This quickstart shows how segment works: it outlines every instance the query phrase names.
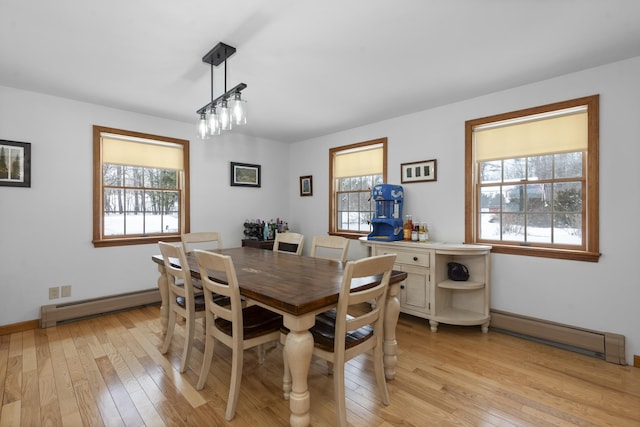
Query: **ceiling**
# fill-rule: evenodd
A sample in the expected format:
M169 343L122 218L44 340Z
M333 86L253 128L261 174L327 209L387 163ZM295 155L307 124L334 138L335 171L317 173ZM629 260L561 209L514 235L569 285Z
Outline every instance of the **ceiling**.
M286 142L299 141L628 58L640 56L640 0L252 0L234 1L194 0L0 0L0 84L195 124L196 110L211 101L210 66L201 59L220 40L238 49L227 62L227 89L243 81L248 85L242 96L248 101L248 124L231 131ZM214 68L214 97L224 93L224 67Z

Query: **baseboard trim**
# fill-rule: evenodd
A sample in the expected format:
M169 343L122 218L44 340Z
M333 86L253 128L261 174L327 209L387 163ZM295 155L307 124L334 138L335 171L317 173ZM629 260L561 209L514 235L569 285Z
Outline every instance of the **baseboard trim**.
M37 319L16 323L8 325L0 326L0 336L4 335L8 335L13 333L22 332L38 328L39 324L39 320Z
M161 302L161 297L158 288L146 290L79 301L61 304L45 305L41 307L41 312L40 327L45 328L52 327L60 323L72 321L117 311L130 309L142 306L156 304Z
M623 335L607 332L596 331L516 314L497 310L491 310L491 328L519 335L528 338L532 338L550 344L592 355L617 364L626 365L625 354L625 339Z

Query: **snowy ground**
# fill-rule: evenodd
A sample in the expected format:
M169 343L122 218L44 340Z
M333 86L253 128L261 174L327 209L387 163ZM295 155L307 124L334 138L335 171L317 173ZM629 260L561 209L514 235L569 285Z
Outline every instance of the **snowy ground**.
M125 234L125 220L126 222L126 234L133 234L168 233L175 233L178 229L178 224L179 220L177 215L154 215L146 214L130 215L119 214L115 215L106 215L104 223L104 236L122 235Z

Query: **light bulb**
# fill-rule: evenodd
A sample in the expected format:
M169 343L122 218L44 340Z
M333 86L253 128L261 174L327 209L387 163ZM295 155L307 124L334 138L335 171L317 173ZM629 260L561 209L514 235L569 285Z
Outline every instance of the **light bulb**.
M230 113L226 100L223 100L220 105L219 110L220 129L224 130L231 130L232 128Z
M219 118L215 107L211 106L208 113L207 124L207 131L209 135L219 135L220 131Z
M205 113L204 112L200 114L200 117L198 121L197 126L198 135L200 139L207 139L209 135L208 136L207 127L207 122Z
M237 125L242 125L246 124L246 109L245 105L246 101L242 100L240 92L235 92L232 100L231 101L231 111L233 123Z

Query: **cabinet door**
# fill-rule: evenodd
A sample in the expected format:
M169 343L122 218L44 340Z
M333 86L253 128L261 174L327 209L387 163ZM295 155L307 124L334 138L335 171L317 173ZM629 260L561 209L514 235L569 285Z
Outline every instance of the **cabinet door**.
M419 316L429 314L430 310L429 298L430 292L430 284L429 269L422 267L417 267L409 265L397 265L393 268L403 271L407 273L407 278L401 288L400 295L400 299L401 311Z

